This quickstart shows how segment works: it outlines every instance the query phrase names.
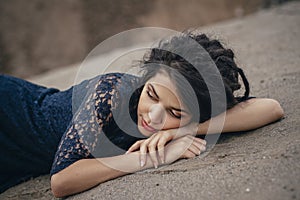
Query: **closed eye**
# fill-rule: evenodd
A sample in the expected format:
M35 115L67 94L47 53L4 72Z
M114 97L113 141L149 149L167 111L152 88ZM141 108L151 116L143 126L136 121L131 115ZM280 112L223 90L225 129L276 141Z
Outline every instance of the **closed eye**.
M169 111L169 112L171 116L172 116L178 119L181 119L182 115L180 114L174 114L176 113L172 110Z
M147 90L146 92L149 98L153 100L157 101L157 100L153 95L151 91Z
M154 90L153 86L150 84L149 84L147 88L146 92L148 96L149 98L150 96L150 99L157 101L159 100L159 98Z

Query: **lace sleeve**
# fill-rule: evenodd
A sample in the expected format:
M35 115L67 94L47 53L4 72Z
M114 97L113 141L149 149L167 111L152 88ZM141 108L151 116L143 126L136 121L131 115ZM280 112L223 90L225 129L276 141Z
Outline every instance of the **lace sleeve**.
M119 79L113 74L106 74L108 75L103 75L95 81L91 81L86 88L88 90L83 101L74 115L72 120L64 135L62 137L56 153L50 174L52 175L62 170L78 160L85 158L94 158L93 152L97 144L104 125L109 122L109 121L112 116L112 98L115 92L115 86Z

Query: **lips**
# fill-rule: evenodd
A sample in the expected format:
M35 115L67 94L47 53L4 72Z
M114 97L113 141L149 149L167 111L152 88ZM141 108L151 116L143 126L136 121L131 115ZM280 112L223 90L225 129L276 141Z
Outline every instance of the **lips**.
M144 129L145 129L150 132L156 132L157 130L150 126L148 124L143 118L141 122L141 123Z

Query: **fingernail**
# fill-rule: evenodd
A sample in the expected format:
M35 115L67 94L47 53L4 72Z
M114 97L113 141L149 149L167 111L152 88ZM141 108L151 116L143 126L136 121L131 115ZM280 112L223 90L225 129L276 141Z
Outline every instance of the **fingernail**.
M142 161L140 163L141 167L143 167L145 163L144 160L140 160Z
M155 164L154 167L156 170L158 168L157 164Z
M161 163L164 163L164 160L161 156L160 159Z
M126 151L125 154L128 154L130 152Z

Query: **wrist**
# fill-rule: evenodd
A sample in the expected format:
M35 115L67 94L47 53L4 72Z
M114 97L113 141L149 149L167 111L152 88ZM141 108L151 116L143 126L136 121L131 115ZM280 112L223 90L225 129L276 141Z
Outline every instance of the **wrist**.
M179 159L182 154L183 154L185 149L184 150L184 145L182 143L177 141L181 139L177 139L166 145L165 150L165 164L170 164L174 162Z
M209 119L208 121L206 121L202 123L198 124L197 128L196 135L203 135L207 134L208 127L209 123Z

